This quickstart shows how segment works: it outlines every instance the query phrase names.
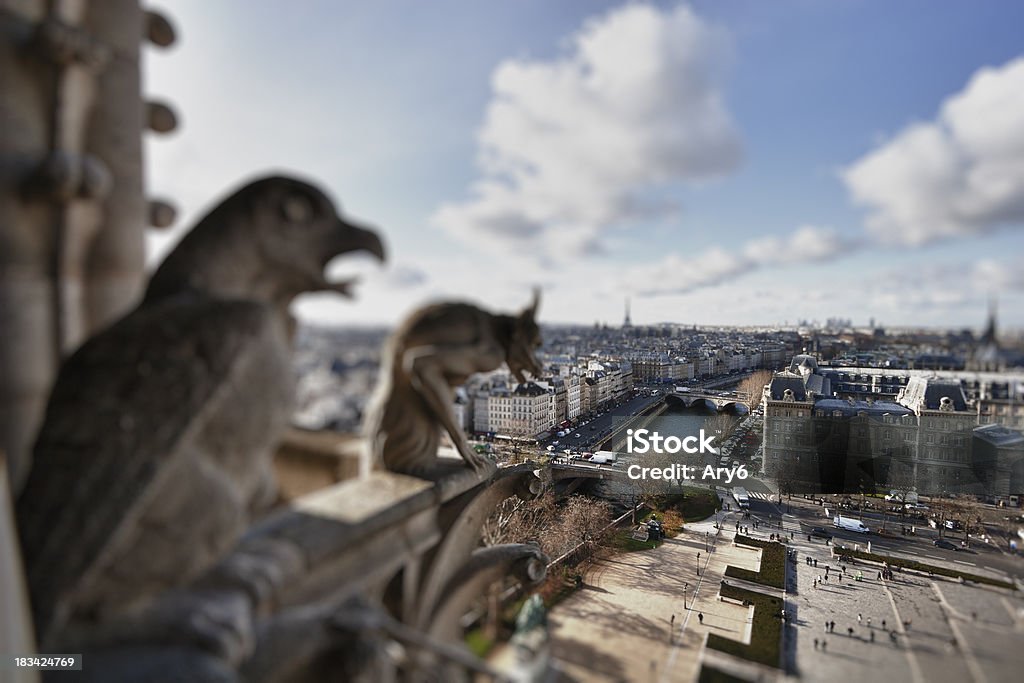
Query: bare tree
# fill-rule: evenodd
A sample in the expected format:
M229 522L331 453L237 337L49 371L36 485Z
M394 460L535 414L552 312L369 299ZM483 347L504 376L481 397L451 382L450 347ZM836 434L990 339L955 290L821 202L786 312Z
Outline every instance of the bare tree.
M598 545L602 542L608 525L612 518L611 506L606 502L575 495L559 503L550 491L535 499L524 501L514 497L506 500L486 519L482 531L482 542L488 546L509 543L537 543L543 552L553 559L581 545ZM505 586L503 581L497 581L488 588L486 596L486 617L483 625L490 638L497 635L501 593Z
M715 439L715 445L719 446L729 437L736 425L739 419L735 416L727 413L717 413L706 420L703 428L706 434L712 435Z
M907 500L916 489L914 479L913 466L895 459L891 463L888 471L887 486L892 497L891 501L899 504L900 521L902 526L905 520ZM883 513L883 529L885 525L885 517Z
M482 530L482 541L485 546L490 546L508 543L538 542L545 529L557 515L557 507L554 495L550 491L535 499L525 501L515 497L506 499L494 510L484 523Z
M964 506L960 500L953 497L945 496L943 497L933 497L930 502L933 513L932 518L936 523L939 538L946 536L947 522L956 522L963 518L964 514Z
M771 382L774 372L762 369L756 371L751 375L739 383L737 390L737 395L747 406L752 411L758 407L762 400L764 387Z
M549 526L541 538L541 546L552 558L563 554L582 544L599 544L605 535L607 526L612 518L611 506L608 502L576 495L570 497L560 506L556 523Z
M803 480L796 461L790 460L775 463L769 473L778 491L778 504L782 504L782 496L786 495L790 501L793 494L800 485Z

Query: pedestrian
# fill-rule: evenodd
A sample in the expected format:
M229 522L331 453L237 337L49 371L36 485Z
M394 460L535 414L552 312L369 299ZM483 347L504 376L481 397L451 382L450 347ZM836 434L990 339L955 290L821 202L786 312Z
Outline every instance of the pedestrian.
M870 642L873 643L875 642L875 635L874 631L871 631L869 635Z
M823 640L822 639L821 648L823 652L826 651L827 643L827 641Z
M846 570L845 562L841 567L842 572L845 576Z
M881 622L882 629L885 630L886 630L886 621L884 618Z
M794 538L794 532L791 531L790 534L790 540L793 540Z
M852 638L854 633L854 629L852 627L848 627L848 635L851 639Z
M869 616L867 619L867 624L868 628L871 628L871 619Z
M702 612L699 612L698 615L698 619L700 624L703 624L704 616Z
M826 577L827 577L830 571L830 566L826 565L825 570L826 568Z
M861 624L863 619L863 617L861 613L858 613L858 617L857 615L858 620L858 624Z
M833 621L831 621L829 625L830 627L829 631L834 633L835 622Z
M880 582L882 579L882 574L880 570L877 575L877 578Z
M813 561L813 565L816 569L818 565L818 562L816 558Z
M674 626L675 614L674 616L674 612L671 616L670 622L670 626Z
M827 571L823 578L824 582L827 582L828 580L828 573Z
M840 584L842 579L842 574L838 574L837 576L837 580Z
M819 645L819 641L816 637L814 640L814 649L817 650Z
M825 633L828 633L829 629L829 623L827 620L825 623Z

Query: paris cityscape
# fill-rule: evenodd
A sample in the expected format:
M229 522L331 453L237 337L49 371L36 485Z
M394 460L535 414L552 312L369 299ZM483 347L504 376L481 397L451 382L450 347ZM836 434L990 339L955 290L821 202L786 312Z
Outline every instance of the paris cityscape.
M13 0L0 3L0 603L0 681L343 683L684 683L886 681L915 683L1016 682L1024 668L1024 278L1024 6L1003 0L950 3L868 0L568 0L564 2L185 0Z

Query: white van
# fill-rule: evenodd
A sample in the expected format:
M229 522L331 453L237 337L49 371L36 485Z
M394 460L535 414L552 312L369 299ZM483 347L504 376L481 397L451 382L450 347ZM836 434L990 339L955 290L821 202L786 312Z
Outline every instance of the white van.
M870 529L863 524L861 520L842 516L836 516L833 520L834 527L858 533L870 534Z

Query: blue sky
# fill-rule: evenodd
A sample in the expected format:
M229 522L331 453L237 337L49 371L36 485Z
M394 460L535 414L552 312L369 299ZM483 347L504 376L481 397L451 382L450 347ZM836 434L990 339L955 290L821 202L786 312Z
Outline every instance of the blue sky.
M390 323L426 299L462 298L505 309L525 302L534 283L545 287L542 318L549 321L620 321L624 296L631 296L635 323L765 324L842 315L862 324L982 326L988 297L996 294L1004 327L1024 327L1024 45L1024 5L1011 2L818 1L650 3L572 2L207 2L189 0L156 4L178 26L179 42L169 51L146 49L146 91L175 105L183 124L176 133L151 139L147 147L150 189L180 206L178 226L150 240L156 261L209 203L248 176L283 168L314 179L338 199L348 214L380 226L394 257L384 271L356 258L342 261L337 272L364 274L358 302L343 302L326 295L308 297L296 307L302 317L337 323Z

